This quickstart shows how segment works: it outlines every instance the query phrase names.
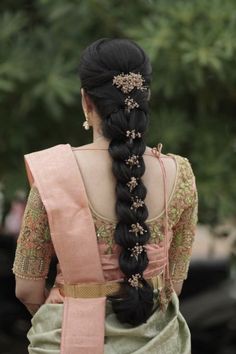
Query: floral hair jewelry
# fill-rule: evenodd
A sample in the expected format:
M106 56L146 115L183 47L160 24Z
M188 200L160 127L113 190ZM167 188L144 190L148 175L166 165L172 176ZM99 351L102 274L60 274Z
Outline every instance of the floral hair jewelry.
M131 92L134 88L138 89L142 91L147 89L147 87L143 86L143 84L145 81L141 74L139 72L138 74L131 72L128 73L130 74L124 74L124 73L117 75L113 77L113 84L125 94L127 94Z
M129 155L129 158L125 160L125 163L130 166L130 168L135 165L137 165L137 167L140 167L139 160L139 156L134 154L133 153L130 157Z
M137 287L142 287L144 286L140 283L140 279L142 278L141 274L137 273L138 274L132 275L133 276L129 278L128 281L132 287L139 288Z
M131 198L131 199L133 202L132 206L129 208L132 210L135 208L136 209L143 206L144 205L144 201L136 196L134 197L136 198L132 197Z
M127 249L131 251L131 257L135 257L136 260L138 260L138 256L143 252L146 252L146 250L144 246L139 244L140 243L136 243L136 244L133 248L129 248Z
M134 99L129 96L124 100L126 101L124 101L127 108L127 110L129 113L132 109L140 107L139 106L139 105Z
M132 176L129 182L126 183L126 184L129 188L130 192L138 185L137 178L133 176Z
M132 224L131 225L131 229L129 229L129 231L135 233L136 236L138 236L138 234L142 234L141 235L145 233L146 232L148 231L146 230L137 222L138 223Z
M135 139L137 137L141 138L141 136L142 136L140 132L137 132L137 134L134 128L133 130L129 131L131 130L127 130L126 133L126 137L128 137L132 139Z

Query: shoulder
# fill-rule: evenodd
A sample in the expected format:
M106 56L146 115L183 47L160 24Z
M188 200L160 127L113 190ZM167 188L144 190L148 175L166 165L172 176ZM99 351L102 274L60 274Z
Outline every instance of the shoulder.
M47 178L51 177L53 180L54 176L56 177L60 177L60 174L56 172L60 169L61 170L65 170L65 165L66 167L71 159L72 152L70 144L60 144L48 148L32 152L24 155L24 159L27 175L31 186L34 181L39 189L39 184L43 177L44 182Z
M193 200L197 199L197 191L195 174L194 174L190 160L186 157L180 155L174 154L168 154L168 155L173 157L176 161L178 170L177 187L177 189L178 193L176 194L182 195L186 203L186 205L192 204Z
M190 160L186 157L177 154L171 153L169 153L165 156L169 156L173 158L174 158L178 166L182 173L186 173L191 175L194 176L194 174Z
M35 151L31 152L30 152L24 155L25 158L29 157L43 155L49 154L57 152L71 148L70 144L58 144L51 147Z
M79 145L81 146L72 147L72 150L87 150L87 149L92 147L95 145L92 143L87 143L89 144Z

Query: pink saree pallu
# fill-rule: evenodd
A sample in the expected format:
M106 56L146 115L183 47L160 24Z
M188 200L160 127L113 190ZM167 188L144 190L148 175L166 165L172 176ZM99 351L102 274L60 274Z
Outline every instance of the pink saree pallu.
M92 283L105 283L99 255L95 229L81 175L70 145L66 144L25 155L26 168L30 184L34 183L37 187L47 212L51 235L54 247L62 272L63 282L67 284ZM106 297L92 298L76 298L65 296L64 301L61 339L60 344L60 354L104 354L104 334Z

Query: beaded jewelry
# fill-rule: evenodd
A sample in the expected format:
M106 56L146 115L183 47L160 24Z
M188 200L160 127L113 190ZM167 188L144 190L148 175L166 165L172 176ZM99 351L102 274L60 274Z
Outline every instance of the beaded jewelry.
M129 188L130 192L138 185L137 178L133 176L132 176L129 182L126 183L126 184Z
M140 282L141 277L142 279L141 274L137 273L138 274L132 275L133 276L129 278L128 281L132 287L138 288L139 287L143 287L143 286Z
M138 74L131 72L128 73L130 74L126 74L122 73L113 77L113 85L117 85L115 86L120 89L122 92L126 94L131 92L134 88L138 89L142 91L147 89L147 87L143 86L143 84L145 81L141 74L139 72Z
M135 129L131 130L132 131L128 130L126 132L126 137L128 137L132 139L135 139L137 137L141 138L141 134L142 133L138 132L136 134Z
M122 73L113 77L113 81L112 84L116 86L119 89L125 94L128 94L136 88L137 89L142 91L147 90L147 87L142 84L146 81L145 80L140 73L136 73L130 72L127 74ZM133 109L139 107L139 105L134 99L129 96L127 96L124 102L128 112L129 112Z
M127 110L129 113L132 109L140 107L139 106L139 105L134 99L129 96L124 100L126 101L124 101L127 108Z
M134 154L133 153L130 157L129 155L129 158L125 160L125 163L130 166L131 169L133 167L131 166L137 165L137 167L140 167L139 160L139 156Z
M129 248L127 249L131 251L131 257L135 257L135 258L138 262L138 257L142 252L146 252L146 250L144 246L139 244L140 243L136 243L136 244L133 248Z
M132 197L131 198L131 199L133 202L132 206L129 208L132 210L135 208L136 209L143 206L144 205L144 201L136 196L134 197L136 198Z
M129 231L135 233L135 236L138 236L138 234L142 234L141 235L145 233L146 232L148 231L146 230L137 222L138 223L131 224L131 229L129 229Z

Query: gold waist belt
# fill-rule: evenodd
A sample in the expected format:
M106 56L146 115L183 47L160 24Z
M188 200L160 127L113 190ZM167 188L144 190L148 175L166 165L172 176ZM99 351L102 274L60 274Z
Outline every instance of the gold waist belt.
M121 290L122 282L108 282L104 283L91 283L69 284L55 284L55 286L59 288L59 290L62 296L77 298L92 298L105 297L113 294ZM153 278L146 279L148 283L152 286L154 290L161 289L163 285L162 273L160 275L152 277Z

